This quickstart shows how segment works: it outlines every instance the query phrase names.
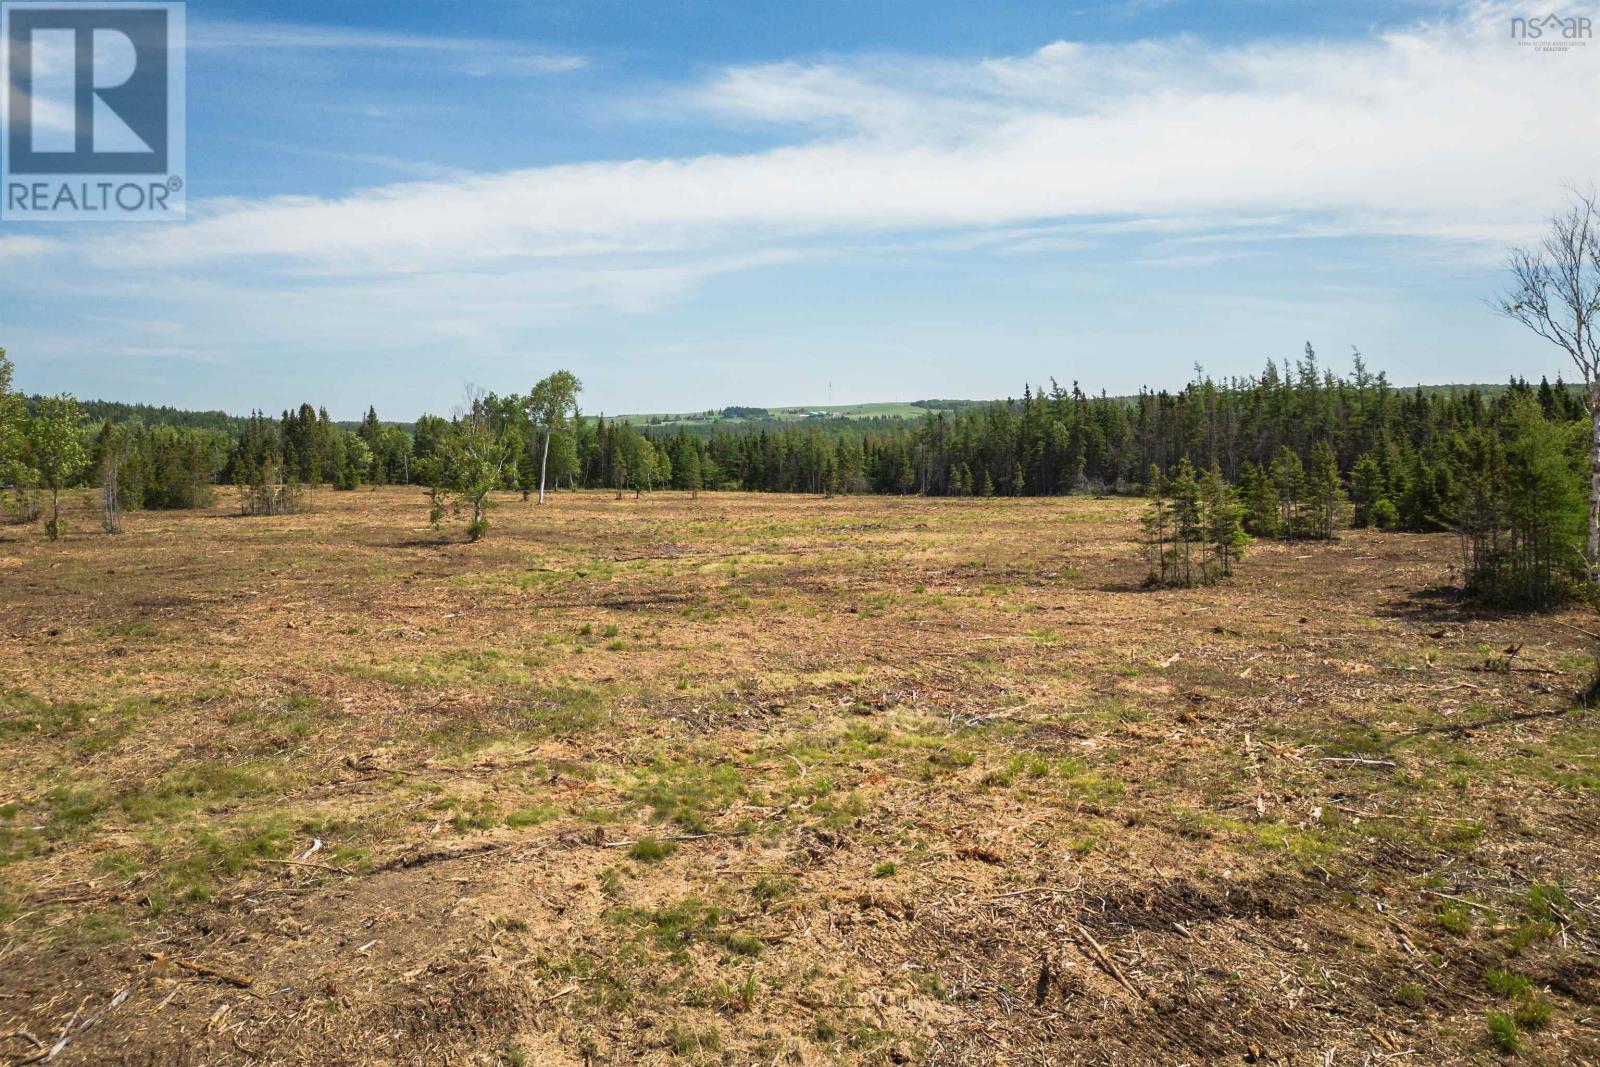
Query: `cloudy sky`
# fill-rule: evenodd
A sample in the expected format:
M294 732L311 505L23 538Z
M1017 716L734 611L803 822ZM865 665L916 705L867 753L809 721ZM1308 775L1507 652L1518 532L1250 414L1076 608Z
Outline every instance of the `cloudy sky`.
M491 0L470 4L200 0L189 4L188 223L144 226L0 223L0 334L24 389L242 411L312 401L350 418L372 403L389 419L449 409L467 384L518 392L558 365L584 378L586 411L666 411L755 404L1009 395L1053 377L1115 392L1183 384L1197 362L1216 375L1251 373L1314 342L1325 361L1343 368L1354 345L1397 382L1491 380L1561 371L1558 357L1489 312L1507 244L1530 240L1570 187L1599 182L1600 40L1559 54L1518 46L1509 24L1528 4L1126 0L1113 4L875 0Z

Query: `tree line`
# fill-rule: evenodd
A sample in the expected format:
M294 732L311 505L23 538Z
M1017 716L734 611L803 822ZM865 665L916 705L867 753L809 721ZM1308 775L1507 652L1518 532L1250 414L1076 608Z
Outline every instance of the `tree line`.
M436 524L457 515L480 537L496 490L521 491L525 498L554 486L608 489L620 496L666 489L936 495L941 497L1156 492L1192 482L1214 501L1225 486L1240 530L1255 538L1328 539L1343 525L1462 533L1470 573L1499 599L1549 600L1569 583L1571 521L1581 520L1587 415L1580 390L1542 380L1537 386L1514 378L1506 387L1393 388L1382 372L1370 373L1358 352L1347 374L1327 370L1309 345L1295 362L1271 363L1256 375L1217 381L1199 372L1182 390L1142 391L1134 397L1089 396L1078 386L1025 387L1021 398L931 412L918 420L872 419L668 430L578 414L581 382L557 371L523 394L474 394L450 417L423 415L409 432L372 411L353 430L308 404L274 418L257 410L232 430L145 422L95 421L71 397L38 398L30 404L10 389L11 364L0 355L0 480L11 485L15 513L36 520L45 502L52 503L48 534L59 530L54 503L63 488L98 483L108 502L109 528L122 508L188 508L212 504L219 486L237 486L242 511L273 514L302 508L319 485L339 490L374 484L416 484L430 491L430 513ZM1156 571L1178 566L1189 579L1225 573L1240 550L1230 526L1199 558L1177 537L1170 546L1161 532ZM1173 513L1184 531L1201 521L1187 503ZM1536 506L1521 487L1544 486ZM1159 562L1174 545L1183 562Z

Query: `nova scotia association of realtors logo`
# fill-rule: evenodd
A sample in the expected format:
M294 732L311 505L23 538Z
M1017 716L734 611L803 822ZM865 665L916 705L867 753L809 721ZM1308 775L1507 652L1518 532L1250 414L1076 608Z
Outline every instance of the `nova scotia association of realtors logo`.
M18 0L0 3L0 87L0 219L7 221L157 221L182 219L185 211L185 5L181 3L51 3Z
M1517 17L1511 19L1511 36L1519 45L1538 51L1567 51L1587 45L1593 35L1592 18L1584 16L1560 16L1552 13L1543 16Z

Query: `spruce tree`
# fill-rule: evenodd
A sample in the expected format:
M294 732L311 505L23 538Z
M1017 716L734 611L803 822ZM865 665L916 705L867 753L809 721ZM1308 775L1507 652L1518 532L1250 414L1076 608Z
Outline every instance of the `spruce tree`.
M1147 565L1146 585L1166 584L1168 578L1169 567L1168 542L1170 518L1160 469L1152 464L1146 483L1146 494L1150 501L1141 519Z
M1274 484L1265 471L1251 461L1246 461L1241 471L1239 495L1243 506L1243 519L1246 532L1257 537L1272 538L1278 536L1280 528L1279 509L1279 498Z
M1333 539L1346 499L1335 455L1326 442L1319 441L1311 451L1311 464L1306 481L1306 492L1309 515L1308 528L1311 536L1323 539Z
M1176 467L1166 480L1164 492L1170 501L1171 517L1176 553L1174 577L1178 583L1186 586L1196 584L1197 574L1203 576L1206 570L1207 544L1204 535L1204 525L1200 497L1200 488L1192 465L1186 457L1179 461Z
M1273 459L1270 474L1270 481L1277 498L1277 527L1280 536L1292 542L1302 530L1301 504L1305 485L1304 466L1298 455L1286 446L1281 446Z
M1376 455L1371 450L1359 458L1352 469L1350 499L1353 505L1353 525L1358 528L1364 528L1375 524L1374 507L1385 494L1384 478Z
M1237 493L1226 481L1219 466L1214 464L1201 481L1201 499L1205 514L1205 536L1215 570L1206 580L1231 575L1233 562L1241 558L1249 539L1243 527L1243 509L1239 502Z

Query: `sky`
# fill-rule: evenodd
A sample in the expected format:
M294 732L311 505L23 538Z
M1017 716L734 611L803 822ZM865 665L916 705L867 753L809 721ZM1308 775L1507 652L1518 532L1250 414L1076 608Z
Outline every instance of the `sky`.
M281 0L198 0L188 5L188 221L159 224L0 223L0 335L23 390L244 412L313 402L340 418L447 413L470 388L522 393L551 369L570 368L585 382L584 410L611 413L1012 395L1052 379L1114 394L1257 371L1314 345L1324 365L1345 370L1355 349L1398 384L1556 376L1565 357L1492 311L1510 245L1532 242L1572 190L1600 182L1600 40L1563 52L1539 52L1512 39L1510 19L1547 12L1516 3L1121 0L1114 2L494 0L454 4Z

